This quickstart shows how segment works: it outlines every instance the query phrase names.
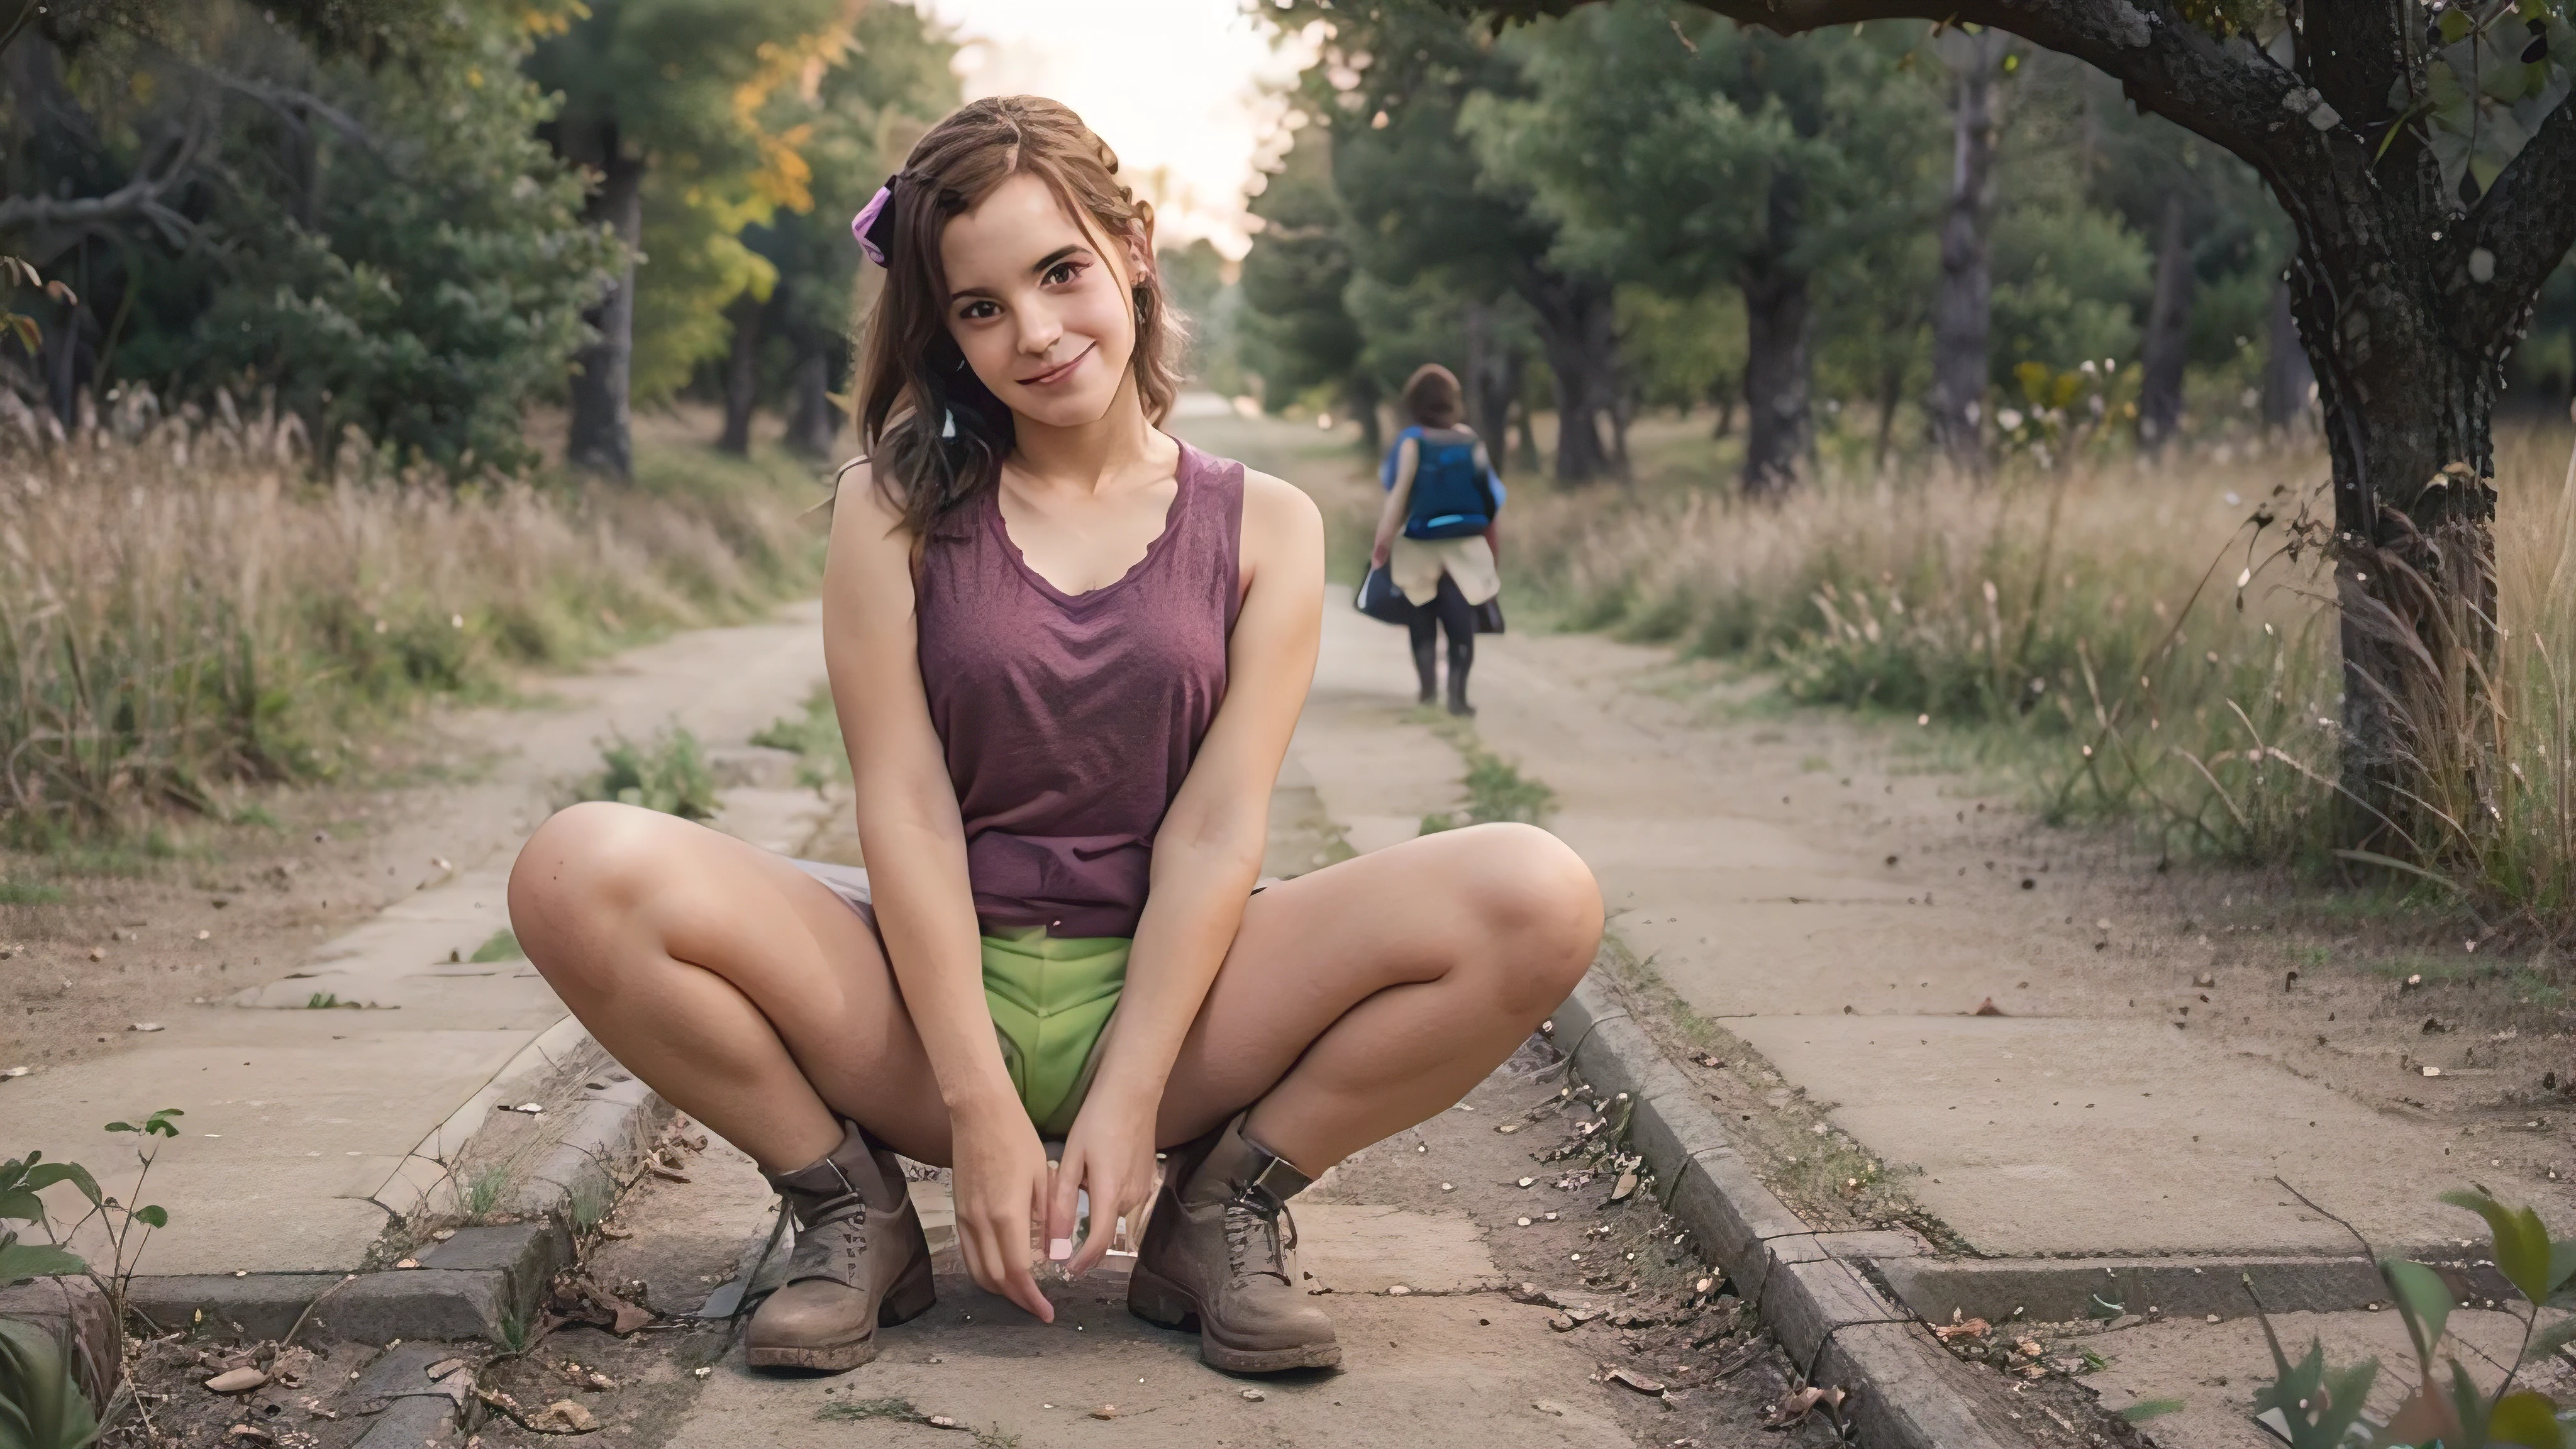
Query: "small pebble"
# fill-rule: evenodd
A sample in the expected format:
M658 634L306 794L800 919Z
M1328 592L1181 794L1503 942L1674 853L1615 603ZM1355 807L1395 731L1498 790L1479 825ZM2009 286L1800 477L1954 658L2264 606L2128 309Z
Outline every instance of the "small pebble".
M1260 1402L1265 1401L1266 1395L1258 1389L1245 1389L1241 1391L1241 1396L1244 1400L1252 1402Z

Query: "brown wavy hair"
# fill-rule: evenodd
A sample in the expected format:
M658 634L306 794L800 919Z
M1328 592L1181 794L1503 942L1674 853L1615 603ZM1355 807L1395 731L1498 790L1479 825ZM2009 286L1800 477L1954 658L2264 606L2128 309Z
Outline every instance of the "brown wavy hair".
M954 508L997 486L1001 466L1015 446L1014 416L971 370L948 329L939 242L943 228L1017 174L1037 176L1106 250L1134 236L1151 257L1153 209L1117 178L1117 156L1068 106L1037 96L1009 96L971 101L922 136L893 184L894 238L888 250L885 282L865 320L857 391L860 437L876 486L918 542ZM1130 366L1147 419L1159 424L1179 391L1183 328L1149 262L1132 280L1138 331ZM953 416L957 436L941 436Z

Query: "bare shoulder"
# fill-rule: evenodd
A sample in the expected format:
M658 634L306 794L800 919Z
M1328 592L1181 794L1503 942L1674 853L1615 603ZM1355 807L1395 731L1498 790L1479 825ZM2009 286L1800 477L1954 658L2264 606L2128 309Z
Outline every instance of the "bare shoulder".
M1311 533L1320 539L1322 522L1319 508L1305 491L1278 477L1247 467L1245 471L1244 498L1244 518L1247 534L1257 526L1265 532Z
M839 475L832 501L830 534L833 553L865 557L883 553L908 554L910 546L909 531L898 507L876 483L871 462L863 458L847 466Z

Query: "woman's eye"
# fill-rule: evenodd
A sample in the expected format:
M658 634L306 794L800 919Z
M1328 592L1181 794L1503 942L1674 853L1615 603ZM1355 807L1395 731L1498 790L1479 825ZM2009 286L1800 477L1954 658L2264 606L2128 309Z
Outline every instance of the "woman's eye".
M999 315L999 308L987 299L968 303L958 314L961 320L983 320Z
M1080 264L1070 259L1058 263L1047 272L1044 278L1045 283L1049 285L1063 285L1071 283L1081 275L1082 268Z

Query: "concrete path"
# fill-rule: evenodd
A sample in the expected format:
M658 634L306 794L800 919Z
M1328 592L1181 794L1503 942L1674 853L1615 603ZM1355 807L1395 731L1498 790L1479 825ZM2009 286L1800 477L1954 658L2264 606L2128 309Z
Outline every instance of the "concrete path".
M460 1189L450 1166L489 1112L580 1039L559 1003L523 959L472 960L507 924L503 888L518 843L582 774L598 770L600 742L618 731L639 739L674 723L721 751L796 709L823 674L816 607L792 607L767 624L690 632L616 656L591 672L546 683L554 702L542 708L474 711L451 724L454 734L489 745L493 764L475 786L485 846L478 858L454 860L374 918L321 946L279 978L171 1016L114 1052L7 1083L7 1148L90 1164L113 1192L131 1170L107 1154L134 1140L102 1137L102 1123L178 1106L184 1133L161 1147L145 1199L169 1208L170 1227L153 1235L142 1264L154 1276L356 1269L390 1218ZM726 824L768 846L794 848L824 808L812 793L752 785L725 792Z
M2470 1223L2434 1201L2424 1173L2461 1145L2458 1128L2365 1102L2272 1053L2189 1030L2195 971L2181 951L2142 967L2095 946L2171 928L2105 917L2101 890L2065 920L2083 883L2025 858L2035 845L2025 826L1954 795L1951 778L1894 772L1847 727L1809 720L1792 729L1719 719L1676 700L1668 656L1594 637L1505 635L1480 642L1477 732L1488 746L1557 790L1555 828L1601 876L1619 939L1698 1014L1719 1023L1830 1110L1833 1124L1902 1169L1911 1194L1981 1255L2351 1253L2351 1232L2282 1189L2281 1178L2382 1246L2454 1246ZM1341 608L1327 611L1328 650L1317 702L1355 730L1404 734L1411 670L1402 635ZM1309 759L1327 805L1381 798L1385 774L1365 757L1336 750ZM2559 1222L2575 1200L2547 1181L2515 1184ZM1969 1015L1988 1000L2009 1015Z

